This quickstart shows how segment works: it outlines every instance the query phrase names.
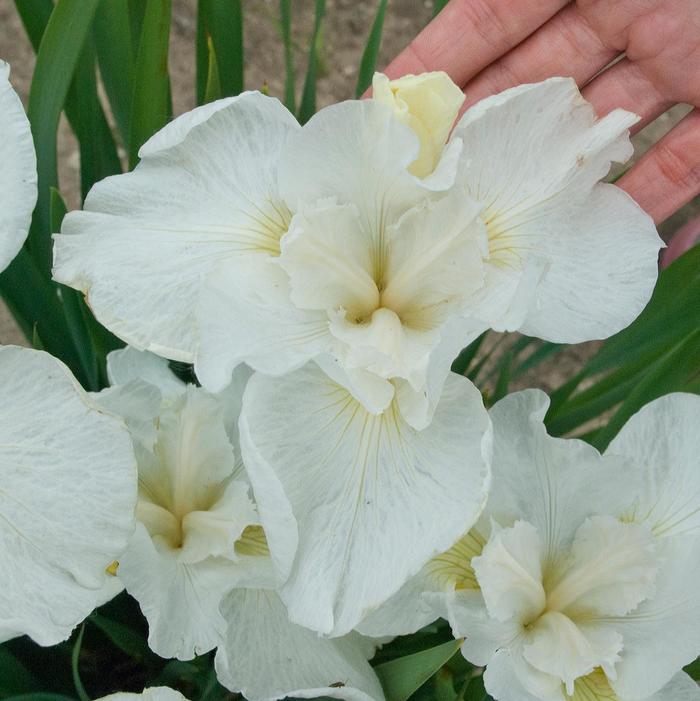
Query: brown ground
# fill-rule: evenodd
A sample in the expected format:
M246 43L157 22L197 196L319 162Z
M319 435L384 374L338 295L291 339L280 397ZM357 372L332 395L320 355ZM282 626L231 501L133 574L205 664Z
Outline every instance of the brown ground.
M327 0L322 49L322 69L318 87L319 107L353 95L359 61L374 14L376 0ZM282 48L277 28L278 1L274 0L250 0L245 3L246 88L255 89L267 84L272 95L282 95L284 75ZM194 48L196 0L173 0L173 25L170 62L175 115L194 107ZM34 55L18 17L12 0L0 0L0 57L12 64L12 83L26 102L34 64ZM379 65L383 65L401 50L431 18L431 0L392 0L389 4ZM517 386L539 386L549 390L570 376L591 353L596 344L585 344L569 349L517 382ZM76 143L66 123L62 121L59 137L59 155L61 188L71 208L79 206L79 157ZM297 76L300 84L305 70L304 57L313 20L313 0L294 0L293 34L297 49ZM675 124L687 110L681 107L662 117L635 137L638 156ZM0 301L0 343L25 343L14 322ZM683 209L661 227L661 234L667 237L694 213L700 213L700 199Z

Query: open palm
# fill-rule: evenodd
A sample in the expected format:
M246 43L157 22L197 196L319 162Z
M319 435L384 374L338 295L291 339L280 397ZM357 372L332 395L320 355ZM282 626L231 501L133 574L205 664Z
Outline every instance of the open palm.
M617 182L659 223L700 192L700 2L696 0L476 0L453 0L385 70L390 77L429 70L444 70L465 90L467 106L489 95L521 83L540 81L555 74L575 77L583 93L602 115L619 106L641 115L636 132L678 102L688 102L696 108Z

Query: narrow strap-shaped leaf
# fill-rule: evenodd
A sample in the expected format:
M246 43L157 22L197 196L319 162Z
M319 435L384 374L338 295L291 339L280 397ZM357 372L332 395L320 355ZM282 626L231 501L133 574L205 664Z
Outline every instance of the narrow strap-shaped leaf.
M296 113L296 81L293 46L291 30L292 18L291 0L280 0L280 25L284 48L285 66L285 75L284 104L292 113Z
M435 17L447 4L449 0L433 0L433 17Z
M40 46L30 92L28 114L37 153L38 185L38 198L29 238L30 249L43 275L49 276L52 257L52 246L50 226L50 188L57 186L57 164L56 141L58 122L78 60L89 32L99 0L59 0L46 26Z
M644 377L631 390L615 414L594 438L593 443L599 450L604 450L629 418L647 403L665 394L677 391L697 392L700 384L700 327L697 330L666 353L646 372Z
M171 0L143 0L145 8L134 78L134 90L131 109L129 147L129 164L132 169L138 161L138 151L145 142L166 123L170 112L170 85L168 69L168 52L171 16Z
M94 34L100 70L107 96L123 143L128 144L130 129L130 118L133 89L136 50L134 44L138 45L140 33L134 38L132 34L128 0L101 0L95 19Z
M92 184L107 176L122 171L113 137L98 97L95 72L95 63L93 42L88 38L77 65L64 105L65 113L78 141L80 149L81 177L81 190L84 198ZM17 7L34 49L38 51L47 24L53 9L52 0L17 0ZM110 0L102 0L96 18L102 10ZM111 46L114 36L110 35L107 45Z
M307 69L302 97L298 115L299 121L303 124L316 112L316 91L318 67L318 57L320 49L322 23L325 11L325 0L315 0L314 26L309 48Z
M82 682L79 670L79 665L80 655L85 628L84 622L80 627L73 648L71 656L71 667L74 685L79 699L82 701L91 701Z
M382 38L383 28L387 5L387 0L379 0L375 17L362 56L355 93L358 98L362 96L372 83L372 78L375 70Z
M198 9L198 29L197 33L198 51L198 70L203 69L202 48L206 53L208 58L211 54L208 49L209 40L213 46L218 70L221 97L238 95L244 87L243 13L240 0L199 0ZM209 74L207 59L207 76Z
M35 53L38 52L45 28L48 22L54 7L53 0L15 0L15 4L19 15Z
M15 316L28 340L32 340L35 332L41 340L42 348L67 364L82 383L87 383L81 371L81 363L67 328L62 307L57 296L56 285L40 272L34 260L24 247L0 277L0 292Z
M483 343L489 332L485 331L466 347L462 350L452 364L451 371L461 375L466 375L472 363Z
M208 43L209 58L208 61L208 70L204 100L205 104L223 97L215 51L213 42L209 36Z
M441 645L378 665L375 670L382 684L387 701L405 701L451 658L460 648L463 640L452 640Z
M146 641L143 636L122 623L113 620L103 615L93 611L88 620L92 623L118 648L130 657L140 662L155 658Z
M78 64L66 104L66 111L70 118L79 144L81 173L81 191L83 200L93 185L108 176L122 172L121 164L111 130L108 124L97 93L95 48L92 38L87 38L82 54ZM58 228L52 227L52 231L57 232Z

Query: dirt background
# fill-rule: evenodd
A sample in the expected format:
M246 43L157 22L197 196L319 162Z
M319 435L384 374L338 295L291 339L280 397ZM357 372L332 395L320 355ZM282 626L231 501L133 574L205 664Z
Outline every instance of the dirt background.
M318 96L319 107L353 96L361 54L374 16L376 0L327 0L324 23ZM244 34L246 61L246 88L258 89L267 85L271 95L281 96L283 91L284 69L282 45L278 34L278 0L248 0L244 3L245 17ZM175 115L188 110L195 106L195 70L194 49L196 22L196 0L173 0L173 24L171 36L170 66ZM15 9L13 0L0 0L0 57L10 63L12 68L11 81L26 104L34 63L34 55ZM383 42L378 65L383 66L394 56L429 22L432 12L432 0L390 0L385 22ZM593 343L570 348L521 378L513 387L537 386L550 390L572 375L597 346ZM67 124L62 120L59 133L59 168L61 189L71 209L79 206L79 155L77 145ZM298 95L305 70L305 58L313 21L313 0L293 0L293 35L297 59ZM634 138L637 158L672 127L689 109L679 106L650 125ZM0 301L0 343L26 343L4 305ZM696 199L660 227L661 235L667 238L695 213L700 213L700 199Z

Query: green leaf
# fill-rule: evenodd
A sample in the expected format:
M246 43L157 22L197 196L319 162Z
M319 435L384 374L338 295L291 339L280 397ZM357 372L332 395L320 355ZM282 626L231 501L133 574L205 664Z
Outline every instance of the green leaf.
M81 382L86 382L80 360L67 328L62 307L59 301L56 284L42 275L26 248L23 248L8 267L0 276L0 292L15 316L28 340L37 335L44 349L67 364Z
M691 678L697 681L700 677L700 657L693 662L685 667L684 670Z
M58 122L78 60L85 44L99 0L59 0L46 25L39 49L29 97L28 115L37 152L38 198L29 237L30 250L42 274L49 278L52 258L52 246L50 226L50 188L58 185L56 142Z
M534 368L545 360L569 347L567 344L559 344L548 342L542 342L539 346L513 369L512 376L512 380L516 379L526 372Z
M379 0L375 16L362 57L358 76L358 80L355 93L358 98L362 96L366 90L370 87L375 69L382 38L383 27L387 4L387 0Z
M26 692L30 691L34 691L39 688L39 683L24 665L8 650L6 646L0 646L0 693L4 696Z
M296 113L296 82L294 58L291 30L291 5L290 0L280 0L280 28L284 46L285 68L285 77L284 104L292 113Z
M204 100L206 104L222 97L222 92L216 58L215 48L210 37L208 43L209 58L208 61L208 70Z
M80 151L81 177L81 191L83 199L94 184L108 176L122 172L121 166L113 136L97 94L95 46L93 40L89 37L85 43L66 102L66 113L78 140ZM53 227L51 231L56 232L57 228Z
M38 52L42 37L46 26L53 10L53 0L15 0L15 4L19 15L24 26L31 44L35 52Z
M461 375L465 375L469 370L472 363L489 332L485 331L480 335L465 348L460 353L452 364L451 371Z
M405 701L448 661L460 648L462 640L451 640L441 645L407 656L378 665L375 670L382 684L387 701Z
M308 60L307 69L300 107L299 108L298 118L301 123L305 123L316 112L316 88L318 68L318 57L320 49L322 20L325 12L325 0L315 0L314 26L308 54Z
M95 19L94 27L95 43L102 80L123 144L128 145L130 130L130 121L133 91L136 50L140 35L140 28L135 38L132 34L128 0L101 0Z
M130 114L129 165L132 169L138 161L138 150L149 138L166 124L170 113L170 85L168 69L168 51L171 16L171 0L142 0L144 7L143 21L134 76L134 89Z
M127 626L94 611L90 616L88 620L92 623L118 648L130 657L140 662L153 658L154 654L151 651L144 637Z
M210 57L211 53L208 49L209 41L213 46L218 72L221 97L236 95L243 91L244 85L243 13L240 0L199 0L198 9L197 53ZM201 57L198 61L198 70L206 69L209 77L208 62L204 63ZM200 96L198 88L198 102L206 98L206 92ZM202 79L198 75L198 86ZM205 78L204 85L208 85Z
M673 347L646 370L642 379L635 383L615 414L594 438L593 443L599 450L603 451L630 417L647 403L665 394L678 391L700 392L700 329Z
M508 392L511 376L511 372L514 356L514 350L508 350L501 359L499 363L500 368L493 395L491 402L492 404L505 397Z
M120 172L121 166L117 153L115 144L97 93L93 42L88 38L77 64L74 77L66 97L64 107L66 115L79 143L81 168L81 190L84 197L93 183L109 175ZM52 0L17 0L17 7L33 47L38 50L53 8ZM110 35L110 41L106 44L111 45L114 36ZM101 9L107 0L99 4Z
M80 628L71 654L71 666L73 681L78 697L82 701L91 701L90 698L85 689L80 676L79 665L80 654L85 628L85 624L83 623Z
M445 7L449 0L433 0L433 18Z

